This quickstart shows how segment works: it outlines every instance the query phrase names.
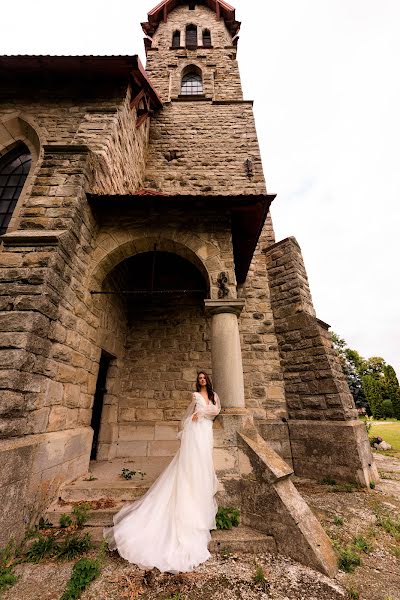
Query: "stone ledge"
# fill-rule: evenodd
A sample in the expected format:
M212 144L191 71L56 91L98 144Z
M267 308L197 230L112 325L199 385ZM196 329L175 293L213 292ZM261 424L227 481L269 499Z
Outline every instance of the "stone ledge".
M91 151L87 145L83 144L44 144L43 147L45 153L62 154L89 154Z
M14 246L57 246L59 243L63 235L69 232L66 230L49 230L45 231L41 230L17 230L12 232L7 233L0 237L0 240L4 245L9 247Z

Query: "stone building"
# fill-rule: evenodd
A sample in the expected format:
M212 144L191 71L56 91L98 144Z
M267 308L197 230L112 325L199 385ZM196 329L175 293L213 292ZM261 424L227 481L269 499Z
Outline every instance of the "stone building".
M3 507L1 541L22 533L26 525L47 509L62 487L87 473L90 459L98 463L171 457L178 447L176 436L180 416L188 403L198 369L211 371L224 411L215 424L215 459L221 486L219 500L240 505L244 523L269 535L278 550L331 574L335 562L327 538L291 482L291 475L320 478L326 475L367 486L377 476L363 424L359 424L351 396L331 343L327 325L316 318L299 245L293 237L276 243L269 208L274 197L266 190L251 101L243 99L237 57L239 26L234 9L222 0L165 0L150 12L144 27L147 58L146 72L136 56L0 56L2 87L0 93L0 367L0 502Z

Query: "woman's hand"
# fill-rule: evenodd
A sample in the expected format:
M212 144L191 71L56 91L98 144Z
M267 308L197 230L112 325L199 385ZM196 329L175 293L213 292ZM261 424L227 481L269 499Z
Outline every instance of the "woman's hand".
M195 412L192 416L192 420L194 421L198 421L198 414L196 413Z

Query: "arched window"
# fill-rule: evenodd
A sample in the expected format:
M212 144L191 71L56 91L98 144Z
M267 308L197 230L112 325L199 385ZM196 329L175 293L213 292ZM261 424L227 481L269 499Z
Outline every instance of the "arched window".
M203 47L207 47L209 48L212 46L211 41L211 34L210 30L207 29L203 31Z
M180 41L181 35L180 31L175 31L173 34L172 43L172 47L175 48L179 48L180 46Z
M186 28L186 48L193 49L197 48L197 26L195 25L188 25Z
M200 70L193 68L186 72L183 76L182 80L181 93L183 95L199 95L203 94L203 85L202 78Z
M30 151L22 142L13 149L0 158L0 235L6 233L7 228L27 177L31 166L32 158Z

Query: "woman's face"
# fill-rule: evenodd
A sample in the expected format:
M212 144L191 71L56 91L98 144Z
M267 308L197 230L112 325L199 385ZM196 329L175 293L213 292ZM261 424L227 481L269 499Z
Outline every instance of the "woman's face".
M198 376L198 381L201 386L206 386L206 378L204 374L202 373L201 372Z

